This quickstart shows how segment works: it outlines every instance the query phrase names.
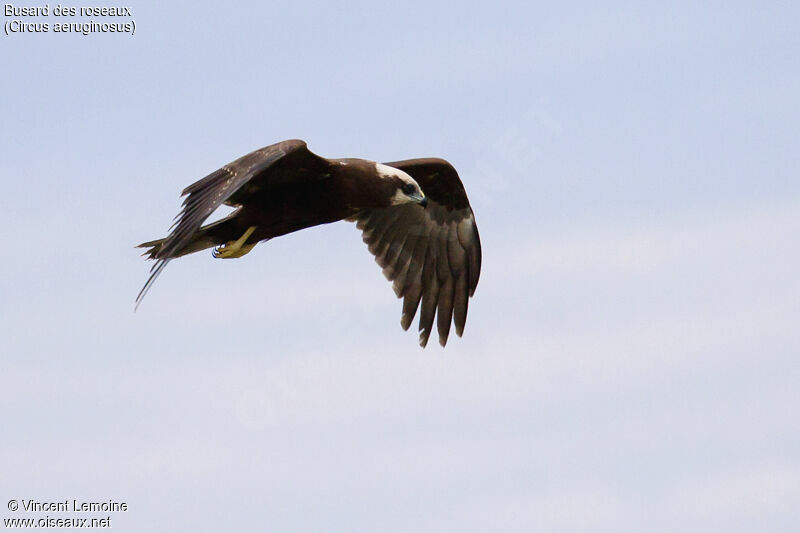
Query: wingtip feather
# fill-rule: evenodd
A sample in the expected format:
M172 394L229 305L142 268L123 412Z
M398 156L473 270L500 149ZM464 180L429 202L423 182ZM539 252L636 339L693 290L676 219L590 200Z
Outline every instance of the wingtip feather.
M420 347L425 348L427 344L429 337L429 331L421 330L423 331L420 331L419 339L419 343Z

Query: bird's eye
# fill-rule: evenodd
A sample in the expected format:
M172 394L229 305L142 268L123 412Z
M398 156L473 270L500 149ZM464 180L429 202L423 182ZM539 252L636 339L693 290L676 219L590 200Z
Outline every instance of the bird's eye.
M402 188L403 193L407 194L408 195L412 194L416 191L416 187L411 183L405 183Z

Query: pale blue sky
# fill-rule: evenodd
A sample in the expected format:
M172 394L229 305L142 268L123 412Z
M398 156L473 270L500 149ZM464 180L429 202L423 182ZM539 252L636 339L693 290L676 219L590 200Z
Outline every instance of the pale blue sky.
M800 529L800 386L800 178L800 33L800 9L787 3L615 3L269 2L232 6L213 2L132 3L136 35L0 35L3 258L0 395L0 518L41 516L6 510L7 499L128 501L130 510L112 517L115 531L314 531L457 532L787 531ZM132 303L150 268L132 245L163 235L180 205L181 188L255 147L301 137L320 155L385 160L442 156L458 168L472 201L483 242L484 267L463 338L419 350L415 334L399 328L400 305L351 224L338 223L272 241L237 261L215 261L205 252L171 263L135 315Z

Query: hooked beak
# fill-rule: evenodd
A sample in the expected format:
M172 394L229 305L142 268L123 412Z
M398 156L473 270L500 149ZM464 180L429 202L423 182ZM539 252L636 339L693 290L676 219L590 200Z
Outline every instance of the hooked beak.
M427 197L423 196L425 195L421 193L419 194L414 194L410 196L415 201L424 208L427 206L428 202Z

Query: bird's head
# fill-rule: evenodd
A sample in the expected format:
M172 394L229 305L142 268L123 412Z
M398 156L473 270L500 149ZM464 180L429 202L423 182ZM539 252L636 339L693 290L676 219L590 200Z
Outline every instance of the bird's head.
M375 163L376 169L380 177L393 185L395 189L390 201L390 205L400 205L408 203L417 203L423 207L427 207L427 199L418 183L408 174L404 171L379 163Z

